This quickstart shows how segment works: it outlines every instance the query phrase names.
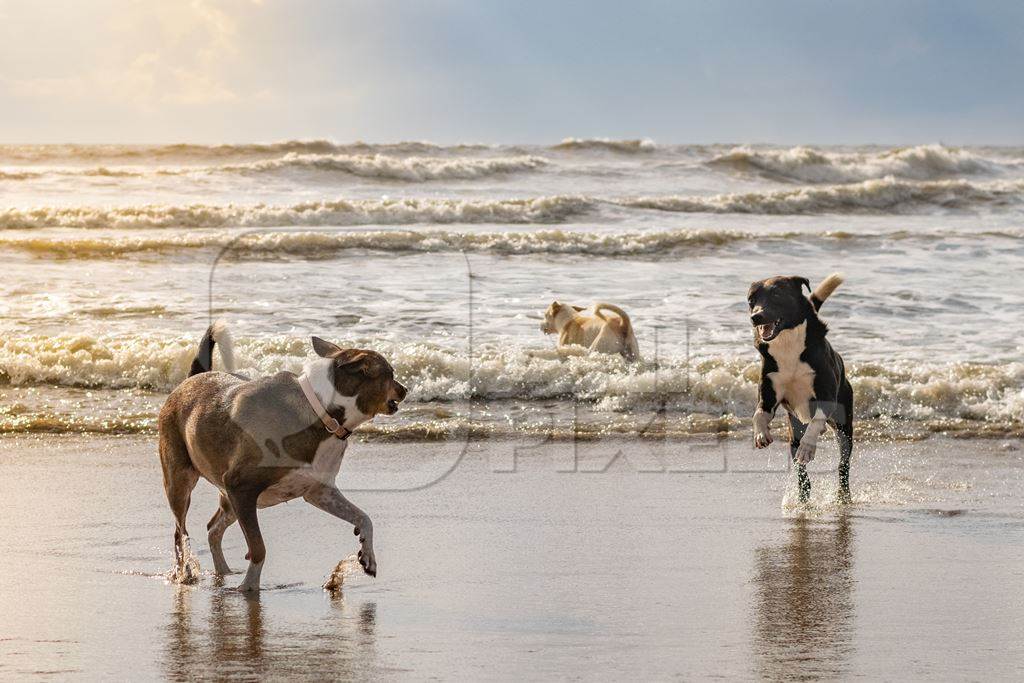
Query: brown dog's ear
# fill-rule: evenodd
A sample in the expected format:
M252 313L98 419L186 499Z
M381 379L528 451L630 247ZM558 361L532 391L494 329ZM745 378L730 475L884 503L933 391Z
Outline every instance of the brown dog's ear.
M371 354L363 350L349 349L342 351L340 355L336 357L335 370L354 371L361 371L365 376L372 377L378 377L381 373L381 368L378 363L371 362Z
M575 311L580 312L581 312L587 309L584 307L573 305L572 307Z
M314 350L320 357L329 358L341 352L341 348L334 344L326 341L316 336L312 336L312 345Z

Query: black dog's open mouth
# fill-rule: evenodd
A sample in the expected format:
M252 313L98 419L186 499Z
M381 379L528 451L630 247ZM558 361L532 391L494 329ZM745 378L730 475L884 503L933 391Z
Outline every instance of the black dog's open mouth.
M772 340L778 334L780 325L778 321L771 321L766 323L755 326L761 339L761 340L766 342Z

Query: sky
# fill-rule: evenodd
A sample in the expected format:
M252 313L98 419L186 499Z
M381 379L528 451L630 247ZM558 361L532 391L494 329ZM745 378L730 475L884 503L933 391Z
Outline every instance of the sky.
M232 142L324 138L332 140L545 143L569 137L649 138L659 142L692 142L1024 144L1024 2L986 0L944 1L654 0L407 0L0 0L0 142Z

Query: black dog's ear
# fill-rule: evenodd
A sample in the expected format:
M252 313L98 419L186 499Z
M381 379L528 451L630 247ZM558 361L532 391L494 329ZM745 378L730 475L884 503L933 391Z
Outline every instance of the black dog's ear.
M811 289L810 283L808 278L799 276L793 276L792 279L800 286L807 288L810 293Z
M332 357L336 354L342 352L341 348L334 344L312 335L312 345L315 352L321 357L327 358Z

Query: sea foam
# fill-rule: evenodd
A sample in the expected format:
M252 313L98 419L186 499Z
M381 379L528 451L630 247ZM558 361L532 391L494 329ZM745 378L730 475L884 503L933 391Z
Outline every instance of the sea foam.
M757 362L741 356L708 356L691 361L673 356L631 365L616 356L560 352L550 348L481 342L475 345L472 358L465 352L423 341L395 342L353 338L342 345L371 346L385 355L409 389L410 404L441 404L454 401L515 401L528 403L553 401L569 410L573 401L581 401L598 411L647 419L652 409L664 406L678 413L717 416L728 424L745 424L756 398ZM1024 363L990 364L894 361L848 364L859 417L916 424L929 431L955 431L968 428L995 433L1019 433L1024 427ZM0 384L169 391L186 377L196 347L194 338L165 338L154 335L70 335L0 338ZM299 371L308 354L308 341L303 337L275 336L235 340L240 372L256 377L284 370Z
M957 176L997 173L1002 167L1001 163L964 150L932 144L874 152L849 153L826 151L804 146L782 149L764 149L742 146L715 156L706 162L709 166L744 172L753 172L773 178L810 183L837 183L856 182L890 176L913 180L934 180Z

